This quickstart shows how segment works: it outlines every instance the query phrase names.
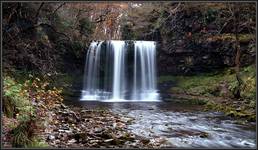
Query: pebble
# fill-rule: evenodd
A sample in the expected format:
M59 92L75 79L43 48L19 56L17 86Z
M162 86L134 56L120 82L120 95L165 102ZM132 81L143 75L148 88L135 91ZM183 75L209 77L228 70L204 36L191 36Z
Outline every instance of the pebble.
M70 130L64 130L66 131L64 132L69 134L73 132Z
M108 148L121 148L127 146L134 145L137 147L145 147L143 143L135 141L133 136L127 137L126 134L127 133L126 128L126 123L134 119L127 117L114 116L108 113L100 113L90 110L71 109L67 106L64 105L63 109L59 107L59 109L53 110L52 115L53 113L52 123L51 121L52 126L47 126L48 135L44 137L48 140L48 144L54 147L65 147L69 148L76 147L84 147L95 148L99 147ZM78 115L82 121L79 123L75 123L76 119L75 115ZM117 140L113 139L115 138L119 139L119 142L112 142ZM127 141L127 144L123 143ZM78 135L82 133L82 135ZM105 134L106 136L102 135Z
M108 140L104 140L104 142L110 142L114 140L115 139L106 139Z
M75 143L77 141L74 139L72 139L67 142L69 143L72 144L70 143Z
M96 128L93 130L97 133L101 132L102 131L104 130L101 128Z
M65 132L65 130L61 129L59 129L58 132Z
M48 140L52 140L56 138L54 137L56 136L50 135L48 136Z

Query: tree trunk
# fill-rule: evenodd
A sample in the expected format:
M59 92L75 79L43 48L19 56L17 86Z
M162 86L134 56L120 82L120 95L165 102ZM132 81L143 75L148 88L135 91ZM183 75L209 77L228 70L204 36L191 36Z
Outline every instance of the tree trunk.
M240 72L239 74L240 70L240 57L241 53L239 40L239 36L238 32L239 28L239 10L237 4L234 4L233 9L234 17L235 37L235 48L236 52L235 63L235 67L236 77L238 84L237 86L234 94L235 98L240 98L240 91L241 83Z

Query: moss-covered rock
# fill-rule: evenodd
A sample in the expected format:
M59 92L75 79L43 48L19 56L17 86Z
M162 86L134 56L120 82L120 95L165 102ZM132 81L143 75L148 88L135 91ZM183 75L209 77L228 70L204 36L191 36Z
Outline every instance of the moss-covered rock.
M236 79L236 75L233 68L229 68L224 70L213 73L209 73L191 76L161 76L159 79L159 84L164 84L167 82L174 82L173 86L165 91L163 91L175 96L172 98L186 99L178 102L186 104L190 103L197 104L202 101L196 101L196 99L201 100L205 100L207 110L213 110L222 111L226 113L226 115L239 118L244 118L251 121L255 120L256 96L256 74L255 65L249 65L251 66L240 68L240 75L242 82L240 89L241 97L240 99L235 99L233 95L235 91L238 84Z

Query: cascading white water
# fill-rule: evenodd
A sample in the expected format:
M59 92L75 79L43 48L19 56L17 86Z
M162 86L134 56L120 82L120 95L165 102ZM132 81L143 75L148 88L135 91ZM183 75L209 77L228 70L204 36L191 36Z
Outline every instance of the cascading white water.
M84 83L81 100L98 100L110 102L135 101L159 101L159 95L156 89L156 49L155 42L151 41L139 41L131 42L121 41L111 40L113 41L92 42L87 53L86 60L84 78Z
M113 47L114 52L114 65L113 84L112 99L121 100L125 99L124 98L124 96L122 92L124 91L125 77L124 75L125 71L125 45L124 41L113 41L111 42Z
M82 94L83 98L84 99L95 100L99 99L99 95L101 95L101 91L97 86L99 81L98 79L99 75L99 71L97 70L99 66L99 59L101 50L101 46L102 42L98 43L96 42L92 42L89 48L86 59L85 70L89 70L84 73L84 80L83 89L85 89Z
M158 98L158 94L156 92L156 52L155 43L151 41L136 41L134 45L134 71L133 90L133 94L132 99L145 99L154 100Z

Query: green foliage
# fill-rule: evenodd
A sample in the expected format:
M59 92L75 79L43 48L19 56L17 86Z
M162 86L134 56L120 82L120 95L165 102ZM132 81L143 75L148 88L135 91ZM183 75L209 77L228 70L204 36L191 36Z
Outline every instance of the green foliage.
M179 98L175 100L174 98L173 101L174 102L179 104L190 105L205 105L208 101L206 99L202 99L196 98L198 99L194 98L188 98L184 97L186 98Z
M56 13L52 15L51 18L53 24L58 30L58 31L66 33L72 26L73 25L70 19L66 19L60 16Z
M203 11L205 12L204 24L207 25L211 23L216 20L217 16L218 18L217 14L218 16L218 11L214 9L209 8L207 11Z
M84 47L85 47L83 43L80 41L75 41L71 43L70 46L70 52L69 53L73 55L77 58L83 57L81 56L83 51L84 51Z
M4 96L3 94L4 102L4 108L2 109L6 110L5 112L9 117L11 116L13 116L9 114L17 113L16 116L19 120L24 121L28 120L29 118L29 116L34 115L34 111L35 111L29 100L29 95L28 91L23 89L23 85L18 83L16 83L14 79L8 76L4 78ZM9 109L10 107L14 107L17 112L10 112L10 111L14 111L14 109Z
M238 81L236 80L234 81L229 83L229 88L228 89L233 93L235 93L238 88Z
M251 121L255 120L256 115L254 111L256 107L256 75L255 64L250 66L246 67L240 69L240 77L242 81L242 84L240 88L241 98L237 103L240 102L242 103L237 105L233 104L234 100L228 101L228 105L213 102L211 99L215 97L220 96L227 98L231 98L235 91L238 85L234 69L230 68L223 71L217 73L203 74L192 76L163 76L159 78L159 83L170 81L174 82L174 86L170 90L171 93L178 94L185 94L201 96L206 96L211 97L209 101L206 105L206 109L209 110L211 109L224 112L228 115L234 117L240 118L244 118ZM228 94L223 95L221 86L223 85L227 90ZM238 108L238 110L235 109Z
M12 142L15 147L28 147L38 146L43 144L42 141L38 141L41 139L38 137L37 136L37 130L40 128L36 125L36 121L38 121L39 120L35 117L30 117L30 119L26 121L21 121L19 125L11 131L12 136L13 134L13 138Z
M168 81L173 81L171 82L177 81L175 80L179 77L175 76L160 76L158 80L159 83L167 82Z
M215 41L219 40L226 41L234 42L236 39L236 38L235 34L231 33L224 33L226 34L222 34L211 36L210 36L209 40ZM245 43L251 41L255 36L256 35L250 34L239 34L239 42L241 43Z
M46 148L50 146L45 142L45 141L38 137L34 137L36 138L33 138L29 144L26 146L29 148Z
M91 21L87 18L84 18L79 20L80 33L86 36L87 36L93 33L94 24L90 22Z
M221 81L225 80L230 81L234 78L234 75L231 75L223 76L219 74L218 75L214 74L215 75L209 74L201 74L203 75L193 76L163 76L159 78L159 82L162 83L162 82L171 81L175 82L177 89L177 91L184 91L188 93L193 93L191 94L198 95L215 94L218 86L220 82ZM175 91L175 87L171 87L171 92Z
M42 120L45 116L45 111L54 107L56 103L60 103L63 99L61 95L63 89L54 87L49 84L50 78L52 76L41 76L39 79L37 76L30 74L25 76L22 71L11 74L17 78L15 78L8 76L4 76L4 100L3 107L4 113L8 115L8 117L15 117L18 121L18 127L12 126L13 129L11 133L13 138L12 137L12 142L14 147L46 147L47 145L37 137L37 132L42 126Z
M159 83L170 81L175 83L175 86L171 87L170 91L173 93L186 93L196 95L219 96L223 96L219 94L220 86L220 85L225 83L229 86L227 87L229 91L229 92L234 93L238 85L238 81L236 80L236 76L234 72L231 68L230 68L223 71L216 73L209 73L192 76L161 76L159 79ZM241 69L240 74L243 84L241 88L241 94L242 98L248 99L251 100L255 100L256 94L256 81L255 76L256 78L256 73L255 66L251 65L252 66L245 67Z
M59 74L55 76L51 79L51 82L50 80L52 86L57 87L63 88L62 89L62 93L59 93L63 96L72 95L74 95L73 89L72 89L73 87L72 86L75 82L79 80L79 81L83 81L83 75L80 76L72 74ZM61 83L63 84L60 84Z
M9 121L8 126L10 129L15 129L17 126L16 122L10 122Z
M130 23L126 23L128 24L123 25L121 30L122 30L123 35L122 33L122 39L125 40L135 40L136 39L136 35L134 31L133 33L132 25Z
M12 140L14 146L17 147L23 147L30 143L30 141L29 137L28 132L27 133L28 128L27 124L24 122L22 122L19 126L14 129L13 129L12 133L13 131L13 138L14 136L13 142Z
M242 80L243 83L241 89L241 97L243 97L247 99L255 101L256 95L256 70L254 65L250 65L252 66L249 66L245 68L244 67L240 73Z
M250 113L247 111L243 109L239 110L241 111L236 111L236 109L229 105L223 105L218 103L212 102L214 101L210 101L206 103L205 108L206 111L212 110L221 111L223 112L228 116L239 118L244 118L250 121L255 121L256 119L256 114L252 113Z

